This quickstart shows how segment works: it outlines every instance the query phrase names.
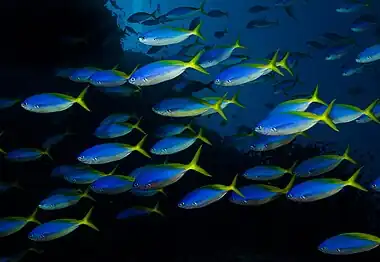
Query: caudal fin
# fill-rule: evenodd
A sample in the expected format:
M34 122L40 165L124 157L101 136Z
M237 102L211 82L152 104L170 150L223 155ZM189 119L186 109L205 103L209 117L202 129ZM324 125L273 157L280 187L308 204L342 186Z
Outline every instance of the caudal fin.
M363 191L367 192L368 190L356 182L356 180L358 176L359 175L361 170L362 170L363 166L361 167L357 170L355 172L346 182L346 185L348 185L356 188L362 191Z
M198 163L202 147L202 145L201 145L194 156L191 162L186 166L186 170L193 170L202 174L206 176L211 177L211 175L205 170L198 165Z
M203 54L206 51L202 50L199 52L198 52L196 56L188 62L187 63L185 62L186 67L191 68L205 74L209 75L209 73L202 67L198 64L198 62L200 58Z
M83 99L87 92L89 87L89 84L80 94L75 100L76 104L77 103L87 111L89 112L91 111L86 104Z

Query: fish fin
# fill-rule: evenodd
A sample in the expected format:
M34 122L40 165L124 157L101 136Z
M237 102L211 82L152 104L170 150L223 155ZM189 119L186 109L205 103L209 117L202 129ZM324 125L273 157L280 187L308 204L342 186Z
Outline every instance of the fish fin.
M94 207L92 207L85 216L80 222L80 224L82 224L86 225L91 228L97 231L99 231L99 230L90 220L90 218L92 214Z
M196 132L192 127L192 121L194 120L191 120L185 127L185 129L187 129L191 131L191 132L195 134Z
M207 11L206 13L204 9L206 2L206 0L202 1L202 2L199 8L199 11L203 14L207 15Z
M119 64L117 64L113 67L112 68L111 70L117 70L119 68Z
M88 193L92 190L90 190L90 186L89 185L83 193L82 196L83 198L87 198L95 202L97 201Z
M356 180L358 176L359 175L361 170L362 170L363 166L361 167L357 170L354 173L346 182L346 185L348 185L356 188L363 191L367 192L368 190L356 182Z
M290 67L289 66L287 61L290 55L290 52L287 52L283 58L280 62L276 63L277 66L282 68L284 69L292 76L294 75Z
M79 104L81 106L86 110L89 112L91 111L86 104L83 99L87 92L89 87L91 86L89 84L79 95L75 100L75 102Z
M247 108L238 100L240 93L240 89L239 89L232 98L230 102L233 104L234 104L242 108Z
M203 54L206 51L202 50L201 51L197 53L195 57L190 60L189 62L185 62L185 66L189 68L191 68L205 74L209 75L209 73L202 67L198 64L198 62L200 58Z
M309 135L305 132L299 132L301 133L297 133L297 137L299 135L303 136L307 138L311 138L310 135Z
M205 137L203 135L203 130L201 127L198 134L196 137L198 139L199 139L205 143L211 146L212 145L210 141Z
M236 174L230 186L229 185L229 190L231 190L240 196L244 198L246 197L240 192L241 191L237 188L236 187L237 179L239 175L237 174Z
M242 45L241 46L240 38L240 36L236 41L232 48L234 49L239 48L245 49L246 47Z
M161 193L166 197L167 197L167 195L163 188L156 190Z
M147 137L147 135L145 135L136 146L133 147L133 150L137 151L148 158L152 158L151 157L142 147Z
M293 6L286 6L285 9L285 11L289 17L290 17L297 21L297 19L294 14Z
M335 98L328 106L321 116L320 115L320 120L326 123L329 127L338 132L339 132L339 130L333 122L329 115L330 115L332 109L335 102Z
M293 164L287 171L289 174L293 174L294 169L297 165L299 161L297 159Z
M132 125L132 127L136 129L145 135L146 135L146 132L140 127L141 121L143 118L142 116L141 118L139 118L136 124Z
M372 111L377 104L379 103L379 99L377 99L371 103L364 111L363 109L363 114L367 116L372 120L377 123L380 124L380 122L376 116L374 115Z
M201 103L203 103L216 111L223 119L227 121L227 118L221 106L227 96L228 93L224 93L226 94L218 100L216 104L211 104L205 101Z
M357 163L349 154L350 150L350 146L348 145L343 155L343 159L344 159L352 163L353 164L357 164Z
M41 222L36 219L36 216L38 212L38 208L36 208L32 214L27 218L27 222L35 222L33 223L41 224Z
M6 151L4 151L1 147L0 149L0 153L5 154L3 155L7 154Z
M51 155L50 153L50 149L52 148L49 147L44 149L46 150L45 151L41 151L42 154L47 156L49 159L54 160Z
M128 76L125 78L129 79L136 71L139 67L140 65L139 64L135 66L135 67L129 75L125 75Z
M265 69L269 69L273 71L282 76L284 76L284 75L279 69L277 66L277 62L279 50L277 48L277 50L268 64L251 64L252 67L257 68Z
M165 215L160 211L159 206L159 202L157 202L154 208L150 210L152 212L150 213L155 213L160 215L164 217Z
M186 170L193 170L202 174L206 176L211 177L211 175L205 170L198 165L198 163L202 147L202 144L198 149L191 162L186 166Z
M319 96L319 85L317 84L315 88L311 97L310 98L310 102L318 103L323 105L327 106L327 103L320 99Z
M192 34L200 38L201 40L206 41L206 40L200 31L202 25L202 21L200 21L200 23L192 30Z
M284 192L284 194L288 193L293 186L295 181L296 176L293 174L290 181L286 187L281 190L283 194Z

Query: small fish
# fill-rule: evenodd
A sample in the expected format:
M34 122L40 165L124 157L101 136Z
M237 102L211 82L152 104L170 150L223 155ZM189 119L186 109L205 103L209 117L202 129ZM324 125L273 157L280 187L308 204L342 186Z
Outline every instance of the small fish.
M50 113L63 111L73 106L76 102L86 110L90 112L90 110L87 106L83 100L84 97L87 92L88 88L87 86L80 94L77 98L68 95L57 93L44 93L28 97L25 101L21 103L21 107L28 111L38 113Z
M242 175L244 177L251 180L260 181L268 181L280 178L281 177L286 174L293 174L293 171L297 163L296 161L289 169L282 168L277 166L269 165L262 165L256 166L245 171Z
M239 64L246 60L250 59L250 57L245 55L233 54L227 59L219 64L224 66L223 70L224 69L228 69L226 68L229 67L233 65Z
M193 170L205 176L212 177L209 173L198 165L198 163L202 147L201 145L194 156L192 160L189 164L172 163L168 163L159 165L149 165L138 168L133 171L130 175L131 177L135 177L135 180L132 187L142 190L150 190L163 188L170 185L175 183L183 177L188 170Z
M127 18L127 22L132 23L141 23L151 18L156 19L156 16L158 12L156 9L153 13L140 12L134 13Z
M270 7L258 5L254 5L256 6L253 6L249 8L249 12L255 14L266 11L270 10Z
M94 192L100 194L114 195L123 193L128 191L132 189L134 180L134 178L129 176L117 175L113 175L109 176L104 176L100 178L95 181L90 185L90 189Z
M209 73L197 63L204 52L203 50L202 50L192 59L188 62L184 62L177 60L163 60L154 62L137 69L128 79L129 83L139 87L142 86L149 86L158 84L175 78L182 74L188 67L208 75Z
M80 68L75 70L69 77L69 79L75 82L80 83L88 83L91 76L97 72L99 71L99 69L94 67L86 67L84 68Z
M370 63L375 61L380 60L380 44L376 44L365 49L357 56L356 61L358 63Z
M345 76L346 77L361 73L363 72L364 66L362 65L358 66L357 66L345 68L343 72L342 71L342 76Z
M20 103L20 99L4 98L0 98L0 110L6 109L11 107L18 103L19 101Z
M116 87L126 84L129 79L134 72L138 69L139 65L138 64L130 74L127 74L121 71L115 69L109 70L103 70L99 71L91 76L89 79L89 83L97 87Z
M202 25L201 21L193 30L183 29L185 28L169 27L164 27L152 30L147 32L140 35L138 39L142 44L153 46L164 46L181 43L193 35L205 40L203 36L200 31Z
M342 104L334 104L334 105L329 115L329 116L332 120L334 124L339 124L352 122L358 119L363 115L367 116L368 117L373 121L379 124L380 124L380 122L377 118L373 113L373 110L380 100L380 99L377 99L371 103L367 108L363 110L357 107L352 105ZM312 110L312 113L316 114L320 114L326 110L326 106L321 106Z
M1 218L0 221L0 237L5 237L13 234L19 231L23 228L30 222L37 223L35 224L40 224L40 223L36 218L36 214L37 216L38 209L36 209L33 213L33 214L28 217L9 217Z
M194 190L186 195L178 204L178 207L185 209L192 209L201 208L209 205L218 201L224 197L229 191L232 191L239 195L239 196L244 198L244 196L236 187L236 183L238 175L236 175L232 181L231 185L227 186L219 184L207 185Z
M346 182L340 179L332 178L318 178L306 181L293 187L287 194L287 198L293 201L298 202L311 202L327 198L341 191L345 186L349 186L354 187L362 191L369 191L356 182L358 176L363 167L360 167Z
M192 17L200 13L203 14L207 15L207 14L204 9L204 8L206 1L207 0L204 0L198 8L192 7L185 7L187 6L181 7L177 7L165 14L165 19L170 20L168 21L182 20L187 18Z
M19 184L18 181L8 182L1 182L0 180L0 193L4 193L12 189L12 188L23 189Z
M99 229L93 224L89 220L93 210L93 208L91 208L84 218L80 220L74 219L60 219L52 220L48 222L41 224L35 228L29 233L28 238L33 241L40 242L44 242L54 240L65 236L76 230L80 225L86 225L94 230L99 231Z
M295 79L288 79L280 81L277 82L272 85L274 89L274 94L279 94L283 93L284 95L288 95L288 92L292 90L298 83L302 84L302 83L299 79L298 74Z
M365 7L369 7L369 4L363 1L346 1L346 2L341 5L343 6L338 7L336 10L336 12L341 13L351 13L360 11L361 9Z
M165 138L163 137L168 137L181 134L182 133L186 130L188 130L195 134L196 133L194 129L192 127L192 122L187 123L189 124L169 124L159 127L156 131L155 135L158 137Z
M155 213L161 216L165 216L164 215L159 209L159 203L157 203L154 208L151 208L143 206L137 206L126 209L117 214L116 219L120 220L122 219L126 219L139 216L143 216Z
M245 196L243 198L234 192L230 195L229 201L236 204L246 206L256 206L266 204L274 200L282 195L286 195L293 186L295 180L295 176L292 176L291 180L286 187L282 189L274 186L262 184L255 184L242 187L237 189Z
M219 18L224 16L228 17L228 12L220 11L222 10L212 9L214 10L210 10L207 14L207 16L215 18Z
M140 127L140 125L142 118L140 118L135 124L119 122L117 123L112 123L105 125L101 125L95 130L94 135L99 138L101 139L105 139L121 137L126 135L130 133L133 129L135 129L139 131L145 135L146 134L144 130Z
M155 54L164 48L168 46L151 46L146 53L149 54Z
M78 166L70 172L63 174L63 178L70 183L75 184L90 184L99 179L106 176L110 176L114 174L119 166L114 167L112 171L109 173L105 173L87 166Z
M205 100L193 97L171 98L163 100L151 108L154 112L160 115L174 117L186 117L197 116L201 115L211 109L215 110L218 114L222 116L223 119L227 120L227 119L221 107L226 95L221 98L216 104L211 104L206 101Z
M43 250L39 250L32 248L28 248L30 249L27 249L17 253L10 256L4 257L0 257L0 262L18 262L22 261L23 258L30 252L34 252L38 254L42 254L43 252Z
M331 171L337 167L343 160L347 160L353 164L357 164L356 162L349 154L350 147L348 146L343 155L322 155L310 158L300 163L294 170L294 174L298 177L313 177L321 175Z
M292 135L276 136L272 136L260 135L254 142L250 144L250 148L252 151L261 152L273 150L288 144L292 142L297 136L301 135L307 137L309 136L304 133L305 132L299 132L301 133L290 134Z
M209 68L218 64L228 59L232 54L235 49L242 48L244 49L245 47L241 45L240 40L241 39L237 39L234 45L230 46L220 46L212 48L208 50L203 53L202 54L199 60L199 65L203 68Z
M222 31L216 31L214 34L215 37L219 39L223 37L228 33L228 29L226 28Z
M380 238L369 234L361 233L353 232L355 233L345 233L334 236L326 240L318 246L318 250L326 254L337 255L348 255L360 253L369 251L379 246L380 244Z
M216 93L216 90L212 87L213 85L213 81L209 81L211 82L205 84L199 81L186 79L187 78L183 78L180 82L173 86L173 90L177 92L181 92L181 94L186 95L190 95L190 97L193 93L206 89L208 89L215 93Z
M83 198L87 198L93 200L91 201L96 201L89 194L88 195L89 191L88 189L83 192L73 189L65 191L51 194L48 197L41 201L38 207L43 210L58 210L63 209L76 204Z
M360 17L355 20L351 26L351 31L359 33L359 32L363 32L368 30L375 26L376 26L376 17L375 17L372 15L361 15Z
M99 125L99 126L112 124L113 123L121 123L126 122L130 119L133 118L137 118L134 114L122 113L115 113L106 117Z
M289 135L306 131L316 125L320 121L325 122L329 127L335 131L339 131L329 116L335 101L334 99L329 105L322 115L318 115L308 112L291 111L289 112L281 112L277 114L270 114L267 118L262 121L255 127L255 131L263 135L270 135L274 136L283 135Z
M66 137L75 134L68 131L67 131L64 133L55 135L50 137L46 139L42 145L42 148L50 148L57 144L62 142Z
M46 155L47 156L51 159L52 159L48 149L43 150L35 148L18 148L20 149L15 149L5 154L6 159L13 162L26 162L33 161L37 160Z
M103 164L112 162L120 160L126 157L134 151L138 151L143 155L149 158L151 158L149 155L142 147L143 144L146 139L147 135L142 138L142 139L138 144L134 146L126 144L118 143L108 143L96 145L84 151L79 155L77 159L81 162L85 164Z
M89 167L86 165L80 164L76 164L78 165L61 165L54 168L51 173L51 177L62 177L62 178L66 175L76 172L82 172L83 169L87 170Z
M317 85L314 90L312 95L308 98L303 98L288 100L277 105L270 113L270 115L275 114L281 113L282 112L299 111L301 112L306 111L309 106L313 103L316 103L328 106L327 105L324 101L319 98L319 86ZM324 112L320 112L318 113L322 113Z
M209 145L211 145L211 143L207 138L203 136L203 131L204 130L200 129L198 135L187 135L189 134L183 135L177 135L163 138L154 144L151 149L150 152L156 155L168 155L177 153L184 150L188 148L195 143L197 139L198 139L205 143Z
M274 21L272 21L265 19L253 19L255 20L251 20L246 26L247 29L260 28L267 28L280 25L278 20Z
M345 44L343 45L335 46L330 48L327 52L328 52L326 56L325 55L325 60L329 61L333 61L338 60L347 55L349 52L354 46L353 44Z
M190 30L194 30L200 23L201 22L200 17L197 17L193 19L190 23L188 29ZM199 39L200 38L195 39L198 41Z

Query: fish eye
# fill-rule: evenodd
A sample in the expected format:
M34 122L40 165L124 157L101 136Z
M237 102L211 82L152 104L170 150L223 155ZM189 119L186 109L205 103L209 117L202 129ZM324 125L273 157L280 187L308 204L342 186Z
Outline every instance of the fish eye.
M273 126L270 130L273 132L276 132L278 130L274 127Z
M262 126L258 126L257 125L256 130L262 130L264 128Z
M375 188L376 190L377 186L376 184L372 184L371 186L374 190Z
M301 197L299 198L303 200L307 198L306 197L305 195L301 195L303 196L299 196Z
M153 40L156 41L159 39L155 37Z
M336 252L340 253L342 251L340 250L342 249L338 248L337 247Z
M365 58L369 60L372 59L372 56L369 55Z
M221 80L220 82L220 79L216 79L215 82L216 84L220 84Z
M148 82L148 79L147 78L143 78L143 82Z
M245 199L240 202L243 204L248 204L247 199L246 201Z
M288 193L287 197L288 195L288 198L293 198L293 195L290 193Z
M101 82L100 81L96 81L97 84L101 84Z
M184 206L184 202L180 202L178 205L179 207L183 207Z
M230 79L225 82L230 83L232 82L232 81Z
M135 77L131 77L130 80L130 82L135 82L136 81Z
M192 206L197 206L198 204L195 200L193 203L192 201Z
M150 189L152 185L149 183L145 186L145 189Z
M99 159L97 157L93 157L92 160L93 161L97 161Z
M268 144L264 144L264 148L268 148Z

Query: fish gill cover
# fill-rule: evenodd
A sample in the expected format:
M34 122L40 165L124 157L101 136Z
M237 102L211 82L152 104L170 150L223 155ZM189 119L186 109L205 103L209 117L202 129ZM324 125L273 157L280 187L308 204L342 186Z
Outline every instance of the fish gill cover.
M2 93L0 97L0 198L0 258L5 261L152 261L369 261L380 257L380 238L378 194L380 190L378 126L380 113L378 80L380 57L379 2L363 0L277 0L245 1L195 0L179 1L139 0L20 1L1 3L2 40L1 45Z

